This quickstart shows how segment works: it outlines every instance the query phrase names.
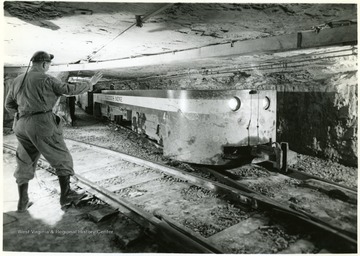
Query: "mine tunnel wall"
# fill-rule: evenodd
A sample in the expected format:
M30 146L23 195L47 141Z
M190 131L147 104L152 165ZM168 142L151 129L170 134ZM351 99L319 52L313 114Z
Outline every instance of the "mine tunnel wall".
M275 70L261 70L239 71L220 73L212 73L195 70L189 70L188 75L160 76L155 78L120 80L116 78L96 84L96 90L107 89L123 89L128 90L145 89L277 89L277 141L288 141L291 149L300 153L331 159L350 166L357 166L357 73L356 56L338 58L327 59L325 63L316 64L306 63L301 68L282 68ZM14 76L5 74L5 93ZM4 119L9 118L5 112Z
M345 103L349 100L344 98L342 94L334 92L280 92L278 95L278 140L289 142L293 150L310 155L315 155L339 161L348 165L357 166L357 103L354 99L349 105ZM358 93L355 86L349 87L348 96L353 98Z

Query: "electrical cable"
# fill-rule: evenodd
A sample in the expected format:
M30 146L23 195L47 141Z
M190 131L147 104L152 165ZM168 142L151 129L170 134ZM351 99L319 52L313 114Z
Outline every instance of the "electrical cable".
M127 28L121 32L115 37L106 43L97 50L93 51L90 55L87 56L87 60L89 61L101 50L107 46L112 42L131 28L136 25L136 22L134 23Z
M248 132L248 145L250 146L251 139L250 136L250 127L252 120L252 106L253 94L250 92L250 116L248 124L246 128Z
M26 77L28 73L29 67L30 69L30 64L32 60L32 58L31 58L28 65L24 76L21 84L16 94L17 95L20 91L22 88Z
M235 68L227 68L221 69L211 72L208 71L200 72L200 74L204 75L208 75L210 76L216 74L236 73L240 70L243 72L247 71L258 70L266 70L279 69L279 67L273 67L273 65L280 65L281 60L275 63L266 63L266 61L264 62L267 64L259 64L255 66L249 65L251 66L238 66ZM302 64L289 66L290 64L308 62L313 61L311 62L321 61L326 59L346 57L355 55L358 53L353 53L349 54L344 54L340 55L332 56L319 57L315 59L308 59L298 60L287 62L287 68L298 68L307 65L306 63ZM191 75L191 72L187 71L186 73L179 73L168 75L162 75L146 77L138 77L137 80L139 81L162 77L163 78L171 78L182 77L186 76ZM348 50L341 50L344 51L350 51ZM123 80L126 81L132 81L130 80ZM298 57L299 56L295 56L294 58ZM320 55L322 54L318 54L316 55ZM339 52L341 51L336 51Z
M352 55L356 55L358 53L354 50L354 46L350 49L345 49L330 51L328 52L309 54L317 58L316 59L312 59L312 61L320 60L328 58L344 57ZM176 50L163 52L150 54L142 54L130 57L118 58L96 61L99 63L103 62L112 61L131 59L147 56L153 56L171 53L180 52L197 49L201 49L201 48L209 46L214 44L209 44L207 45L200 46L198 47L188 48L180 50ZM266 61L264 61L259 63L264 63L256 66L246 66L238 67L242 69L252 70L256 68L265 68L272 69L272 68L268 66L275 65L279 65L279 63L270 63ZM331 56L327 57L327 56L320 58L322 57L316 57L316 56L328 55L333 53L337 53L349 51L352 50L352 53L350 54ZM283 58L279 58L279 61L284 60L286 61L286 64L298 63L302 62L309 61L308 59L303 60L287 61L287 57ZM300 58L303 56L301 55L297 55L299 56L295 56L291 57L291 59L296 58ZM223 43L218 43L221 44Z
M257 100L257 143L259 144L260 141L259 136L259 124L260 108L260 93L257 93L257 97L258 95Z

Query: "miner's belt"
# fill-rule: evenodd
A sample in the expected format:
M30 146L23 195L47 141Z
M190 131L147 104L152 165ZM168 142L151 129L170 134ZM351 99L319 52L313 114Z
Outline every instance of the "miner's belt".
M20 114L20 117L18 118L24 117L28 117L41 114L44 114L52 111L53 110L48 110L46 111L42 111L30 113L24 114Z

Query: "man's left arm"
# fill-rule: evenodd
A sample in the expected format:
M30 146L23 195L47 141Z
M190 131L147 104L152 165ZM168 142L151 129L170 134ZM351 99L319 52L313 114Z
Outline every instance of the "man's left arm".
M18 113L18 105L15 98L14 99L13 91L14 90L10 89L6 97L5 102L5 107L9 114L13 116L17 111Z

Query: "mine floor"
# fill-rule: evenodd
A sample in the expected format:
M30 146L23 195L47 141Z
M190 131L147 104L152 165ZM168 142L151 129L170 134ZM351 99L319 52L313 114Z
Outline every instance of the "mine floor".
M142 238L130 248L125 248L123 238L127 236L130 240L133 232L139 228L126 222L123 216L119 214L100 222L93 221L88 214L108 207L103 203L98 201L88 202L78 207L73 206L66 209L62 209L59 203L59 194L60 190L57 177L43 169L38 168L35 178L29 182L29 195L30 199L34 204L29 208L27 212L22 213L16 212L18 196L17 185L13 176L16 165L15 155L4 151L3 161L3 251L8 252L96 252L100 253L149 252L154 252L156 246L152 242L146 241L148 238Z

